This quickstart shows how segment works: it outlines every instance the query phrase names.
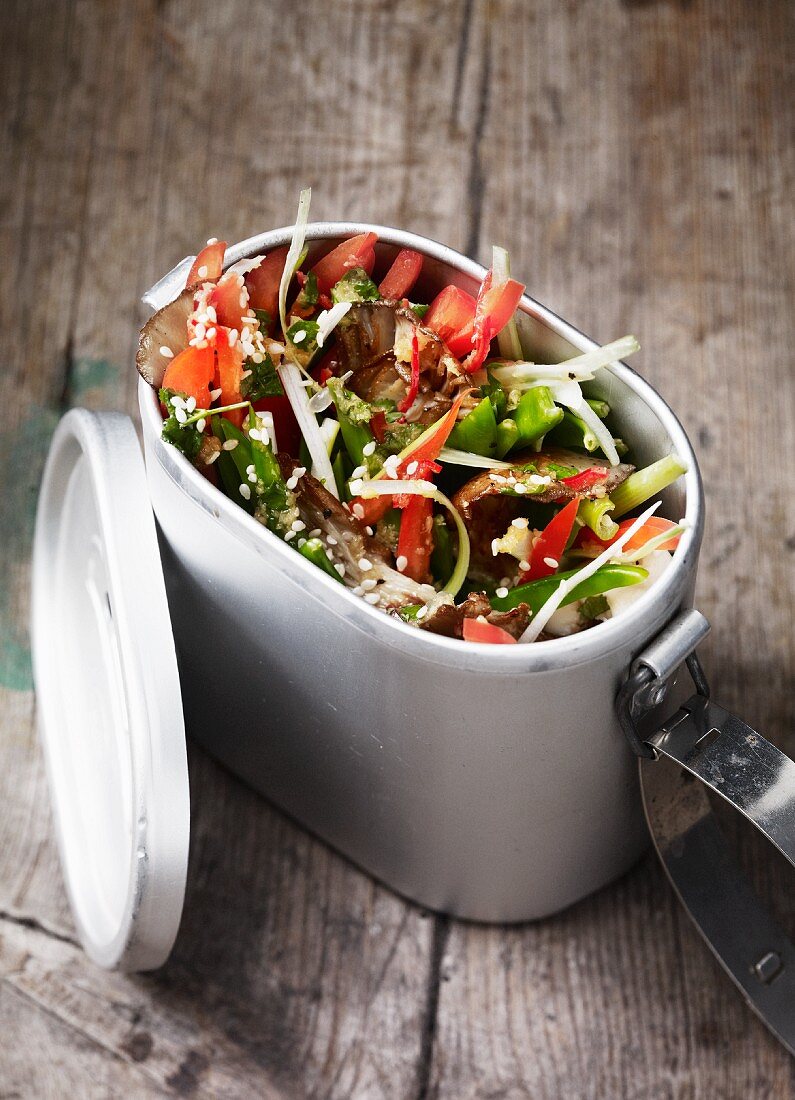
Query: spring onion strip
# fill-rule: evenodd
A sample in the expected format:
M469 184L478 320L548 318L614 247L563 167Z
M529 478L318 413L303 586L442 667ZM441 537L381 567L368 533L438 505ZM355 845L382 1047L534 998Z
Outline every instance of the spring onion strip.
M329 335L350 309L353 303L351 302L340 302L333 305L330 309L321 311L317 316L318 332L316 337L316 341L319 348L323 347L325 342Z
M470 556L470 542L467 530L458 511L452 503L432 482L425 480L391 480L385 481L371 480L350 482L351 491L364 499L385 495L418 495L432 499L447 509L453 518L458 534L458 555L454 571L441 590L455 596L465 581L469 566Z
M523 381L532 381L540 378L567 377L573 374L582 380L588 380L595 370L623 359L639 350L640 346L634 336L629 335L555 365L541 365L523 362L493 367L490 373L503 385L509 384L513 386Z
M671 454L644 468L635 471L610 494L615 506L613 514L617 519L657 494L686 472L688 466L675 454Z
M582 420L597 440L602 451L613 466L619 465L620 459L611 432L582 396L578 405L569 405L570 410Z
M330 458L340 427L340 423L335 419L330 417L325 419L320 423L319 430L326 446L327 452Z
M518 361L523 359L523 351L520 340L517 322L514 315L497 336L500 355L510 360ZM510 261L508 253L505 249L499 246L493 246L492 260L493 286L499 286L507 282L510 277Z
M631 564L641 560L649 554L655 551L672 539L677 537L689 528L690 524L683 519L675 526L650 538L640 547L634 550L623 553L615 560L621 564Z
M618 557L624 546L652 515L657 511L661 502L658 501L643 512L641 516L612 544L570 577L562 581L532 619L530 623L519 639L520 642L534 642L541 633L551 617L571 590L592 575L602 566Z
M490 469L512 469L514 464L509 462L453 448L443 447L440 452L437 460L448 464Z
M338 491L327 449L315 415L310 405L310 397L302 381L302 372L292 345L286 335L288 328L286 313L286 300L290 282L303 250L312 189L301 190L297 218L279 287L279 315L285 338L287 358L276 367L285 392L290 403L312 459L312 474L322 482L327 490L337 498Z

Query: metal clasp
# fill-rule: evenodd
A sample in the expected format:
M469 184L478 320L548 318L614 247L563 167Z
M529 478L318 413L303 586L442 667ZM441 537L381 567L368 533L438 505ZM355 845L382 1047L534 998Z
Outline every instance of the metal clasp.
M678 667L685 661L699 696L709 699L710 692L709 685L695 649L710 631L710 624L700 612L691 608L676 617L633 662L627 679L618 692L616 703L619 721L629 744L635 754L646 759L656 759L656 750L640 732L637 724L642 715L662 703L667 695L670 679Z

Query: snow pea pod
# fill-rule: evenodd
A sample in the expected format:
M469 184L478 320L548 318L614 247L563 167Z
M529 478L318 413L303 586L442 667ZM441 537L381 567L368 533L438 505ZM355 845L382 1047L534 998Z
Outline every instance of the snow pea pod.
M606 564L575 587L561 602L562 607L577 600L602 594L615 588L626 587L640 582L648 578L648 570L638 566L611 564ZM491 596L491 604L494 609L500 611L507 611L523 603L527 604L535 615L563 580L567 580L579 570L571 570L518 585L509 590L507 595L502 597Z

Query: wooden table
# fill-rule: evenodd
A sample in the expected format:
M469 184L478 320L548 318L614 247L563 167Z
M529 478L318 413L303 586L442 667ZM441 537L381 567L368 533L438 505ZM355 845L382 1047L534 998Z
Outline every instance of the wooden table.
M303 2L30 0L3 4L0 316L3 342L0 436L0 1097L405 1097L423 1098L784 1097L795 1090L793 1063L742 1004L694 934L650 855L620 882L554 919L519 928L472 927L423 912L379 887L192 748L194 834L185 918L172 959L160 972L141 977L104 973L87 962L76 944L57 865L35 722L27 634L29 556L37 485L51 430L66 407L134 409L133 356L141 290L211 234L233 240L292 219L299 186L312 184L314 217L371 220L407 226L486 259L493 241L506 243L532 294L603 341L633 331L645 347L636 365L678 411L700 454L710 512L697 600L716 628L704 651L717 699L793 752L794 640L792 202L793 5L785 0L611 0L588 2L321 0ZM792 885L763 859L756 878L782 896Z

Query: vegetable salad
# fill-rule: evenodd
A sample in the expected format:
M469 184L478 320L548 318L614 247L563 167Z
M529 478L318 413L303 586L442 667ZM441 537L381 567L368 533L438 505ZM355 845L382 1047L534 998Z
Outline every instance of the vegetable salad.
M361 233L336 245L309 266L305 241L310 195L304 191L290 246L224 267L226 243L212 238L194 259L183 294L148 320L138 344L137 369L158 390L163 416L163 440L180 450L216 487L325 574L371 605L419 629L491 645L531 642L581 631L622 612L665 570L685 526L656 516L659 493L685 471L680 458L671 454L643 469L633 467L627 443L613 435L609 404L582 391L601 369L638 349L631 336L557 364L535 364L527 359L514 316L525 287L511 277L507 252L495 246L492 265L475 296L451 283L432 295L422 294L424 257L411 249L399 250L386 270L376 269L376 233Z

